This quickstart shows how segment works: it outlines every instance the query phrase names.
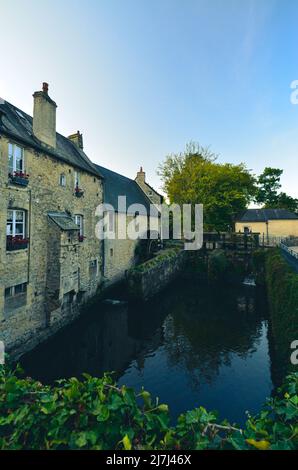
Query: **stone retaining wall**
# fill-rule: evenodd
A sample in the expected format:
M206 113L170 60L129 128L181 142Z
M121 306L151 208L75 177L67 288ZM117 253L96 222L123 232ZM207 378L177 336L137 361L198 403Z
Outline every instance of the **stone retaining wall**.
M173 248L171 249L165 250L152 259L128 271L127 278L128 291L131 298L141 300L146 300L159 292L164 288L175 278L182 272L186 261L186 251Z

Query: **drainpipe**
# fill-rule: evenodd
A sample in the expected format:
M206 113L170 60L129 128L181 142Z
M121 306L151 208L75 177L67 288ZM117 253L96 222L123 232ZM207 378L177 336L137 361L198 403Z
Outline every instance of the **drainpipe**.
M29 213L28 217L29 235L28 254L27 274L27 282L29 285L30 281L30 272L31 252L31 241L32 221L32 191L33 190L29 189Z
M267 244L269 244L269 222L267 219L266 224L266 232L267 240Z

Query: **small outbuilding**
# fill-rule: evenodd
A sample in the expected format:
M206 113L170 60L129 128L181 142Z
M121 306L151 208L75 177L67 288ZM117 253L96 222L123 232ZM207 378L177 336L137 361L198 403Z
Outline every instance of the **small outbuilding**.
M283 238L290 237L298 237L298 215L285 209L248 209L238 216L235 221L235 232L241 232L248 233L252 232L256 233L260 233L260 239L266 241L267 243L277 241Z

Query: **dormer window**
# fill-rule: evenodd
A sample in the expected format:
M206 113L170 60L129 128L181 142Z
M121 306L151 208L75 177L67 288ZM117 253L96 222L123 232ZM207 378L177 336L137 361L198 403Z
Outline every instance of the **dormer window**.
M9 164L8 166L9 170L9 174L12 176L17 173L22 174L20 173L24 173L25 168L24 161L24 149L21 147L15 144L9 143L9 152L8 150Z

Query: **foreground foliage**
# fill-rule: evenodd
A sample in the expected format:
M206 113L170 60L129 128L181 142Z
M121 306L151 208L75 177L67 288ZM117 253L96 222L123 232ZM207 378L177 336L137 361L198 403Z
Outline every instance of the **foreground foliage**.
M46 386L30 378L25 378L20 369L13 371L4 366L0 371L0 449L173 449L298 449L298 373L288 377L278 396L269 399L257 417L249 417L244 430L225 422L216 425L216 412L207 412L202 406L179 416L176 426L170 426L168 406L152 399L149 393L143 389L137 396L133 390L124 386L117 388L110 375L106 375L102 378L95 378L85 374L83 382L75 378L58 381L56 387Z

